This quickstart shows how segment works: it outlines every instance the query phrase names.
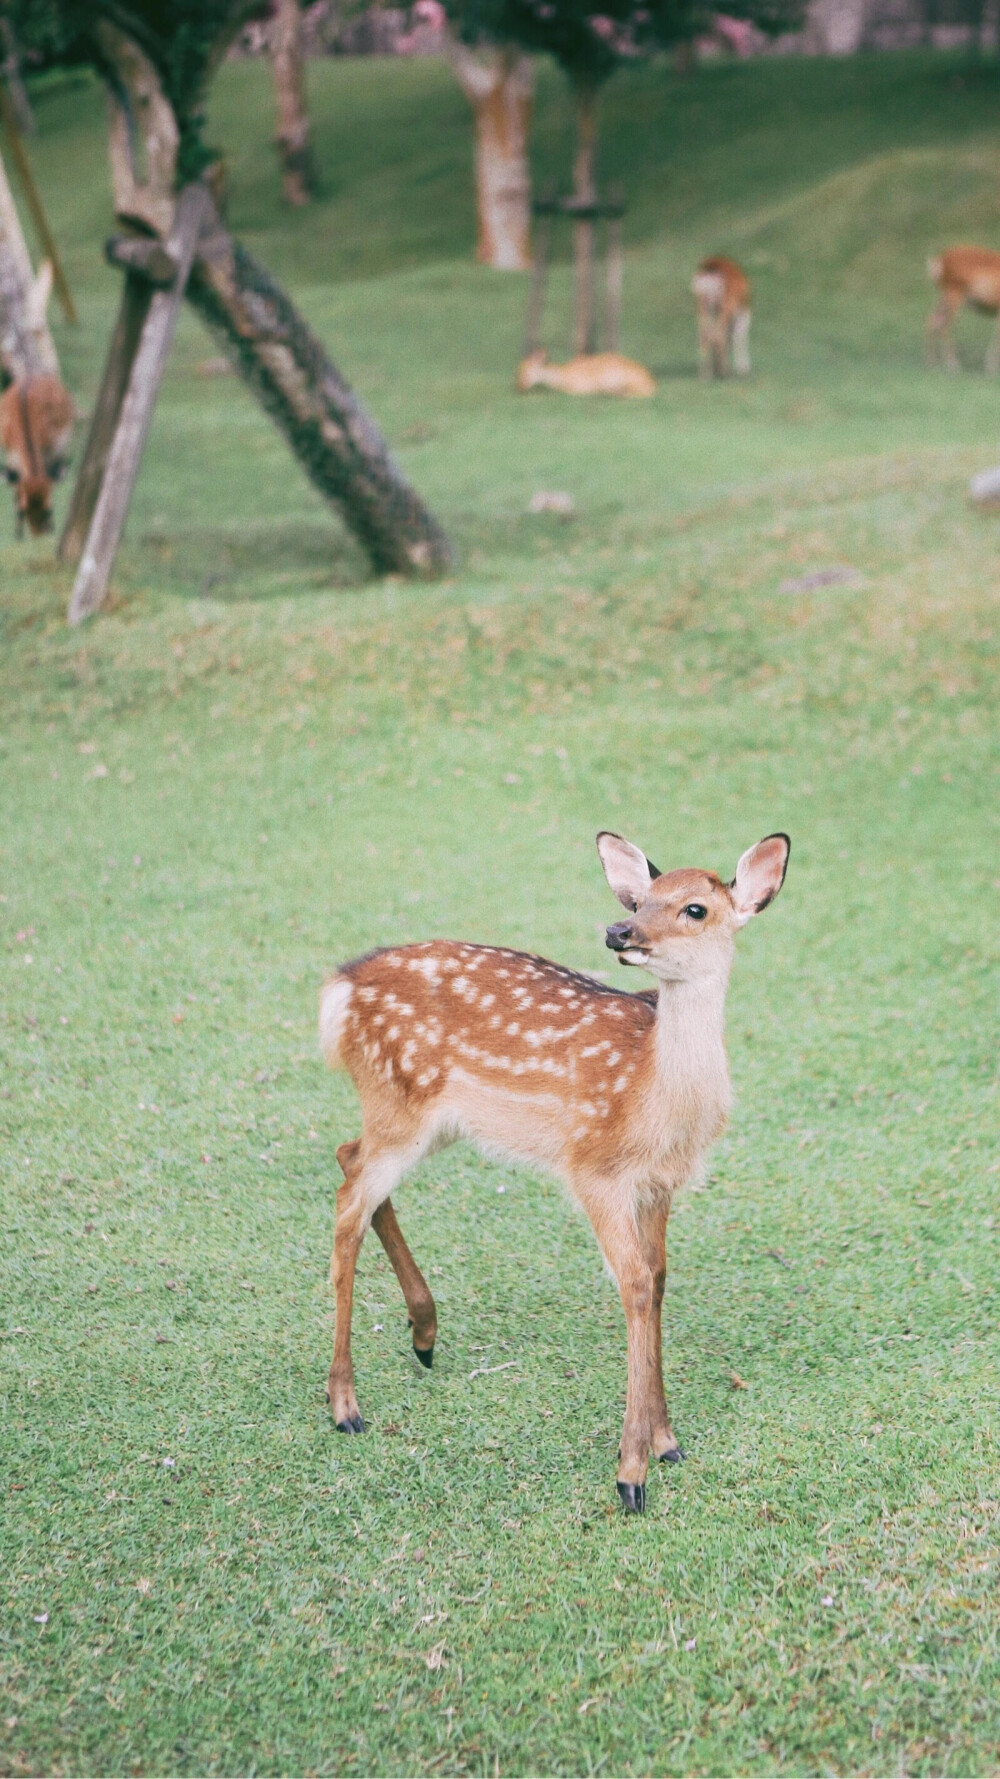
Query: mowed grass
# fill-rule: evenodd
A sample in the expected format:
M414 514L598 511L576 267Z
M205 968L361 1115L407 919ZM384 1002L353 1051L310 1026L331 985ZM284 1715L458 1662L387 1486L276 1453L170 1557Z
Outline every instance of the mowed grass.
M998 245L996 86L949 60L916 56L716 68L684 83L647 68L608 89L604 157L630 189L625 342L661 374L657 399L633 408L513 396L524 283L472 267L468 118L446 71L434 65L329 65L310 73L326 192L315 212L287 216L277 202L265 68L227 67L213 99L212 130L230 154L232 222L287 280L460 546L460 570L435 588L375 581L235 380L203 373L214 347L185 321L157 415L108 612L81 634L62 625L68 583L47 542L3 543L0 888L3 1224L0 1767L5 1772L619 1773L762 1772L991 1773L1000 1759L997 1191L997 528L965 504L967 476L997 456L996 388L980 375L987 325L963 321L967 374L951 380L921 366L926 253L963 235ZM600 971L602 923L616 915L592 843L600 826L622 829L665 865L732 867L741 848L779 826L794 838L784 894L742 937L728 1013L737 1108L703 1186L680 1202L670 1229L667 1385L688 1464L651 1477L646 1518L623 1520L613 1490L625 1377L624 1320L589 1231L552 1184L451 1149L397 1196L402 1225L438 1299L441 1329L433 1373L412 1361L401 1298L376 1243L362 1254L354 1334L365 1438L338 1438L324 1406L336 1144L358 1130L350 1084L323 1074L314 1035L317 984L336 961L373 944L443 933L511 943ZM99 95L84 82L41 92L36 160L85 321L59 341L82 406L92 401L118 287L98 252L109 222ZM745 256L757 286L752 382L705 388L694 379L689 269L715 248ZM549 76L540 89L538 168L555 169L567 143L565 98ZM574 520L525 515L537 488L572 492ZM791 594L783 584L837 564L859 580ZM569 292L557 273L549 335L558 348Z

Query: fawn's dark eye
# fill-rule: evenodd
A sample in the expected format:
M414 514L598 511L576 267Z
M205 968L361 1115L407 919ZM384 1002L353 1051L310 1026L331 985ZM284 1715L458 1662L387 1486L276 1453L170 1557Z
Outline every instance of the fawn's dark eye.
M707 909L704 905L697 903L690 903L682 910L686 915L699 922L705 919L707 915Z

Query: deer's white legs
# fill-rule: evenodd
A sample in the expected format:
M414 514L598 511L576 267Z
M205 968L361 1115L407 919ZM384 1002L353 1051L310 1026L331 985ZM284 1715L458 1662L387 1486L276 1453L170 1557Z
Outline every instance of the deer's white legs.
M713 322L710 313L700 304L698 311L698 340L699 376L706 380L712 378L715 352Z
M363 1139L342 1144L336 1155L346 1178L338 1191L334 1249L331 1261L331 1278L336 1294L334 1353L326 1390L338 1431L359 1434L364 1428L355 1392L351 1347L351 1327L354 1281L358 1257L367 1229L397 1183L418 1156L405 1150L386 1150L369 1159L364 1154ZM392 1242L394 1232L429 1300L430 1295L411 1258L389 1207L390 1222L380 1219Z
M952 331L954 320L962 301L962 294L946 291L942 293L941 300L928 319L926 333L926 350L928 363L933 364L939 356L942 360L946 369L953 373L961 369Z
M733 369L736 375L745 376L750 375L749 338L752 312L748 309L739 309L734 315L731 327L731 344Z

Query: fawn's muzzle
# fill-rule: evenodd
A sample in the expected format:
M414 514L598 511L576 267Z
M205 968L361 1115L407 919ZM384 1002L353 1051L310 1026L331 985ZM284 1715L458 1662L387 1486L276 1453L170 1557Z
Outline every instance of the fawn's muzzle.
M633 930L631 924L627 922L620 922L608 926L606 930L606 946L613 951L622 952L630 946L633 938Z

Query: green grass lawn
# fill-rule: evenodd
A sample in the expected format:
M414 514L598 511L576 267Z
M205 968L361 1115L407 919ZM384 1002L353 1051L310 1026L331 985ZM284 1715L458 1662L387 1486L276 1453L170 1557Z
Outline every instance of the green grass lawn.
M438 587L376 582L235 379L203 374L212 344L186 319L164 388L107 614L71 635L50 542L3 543L0 674L0 1124L4 1238L0 1354L0 1771L7 1773L991 1773L1000 1761L1000 1527L996 916L998 877L997 524L966 506L967 477L1000 456L996 387L980 375L987 324L963 320L964 377L922 368L926 253L963 236L999 246L997 84L944 57L718 67L685 82L646 68L608 89L603 156L630 191L625 343L661 376L653 403L620 407L512 394L525 285L472 266L468 117L447 71L433 64L331 64L311 72L325 197L313 213L279 209L265 68L227 67L213 99L212 132L230 153L232 223L289 284L457 542L461 569ZM615 913L592 842L600 826L620 828L660 861L731 870L742 847L776 827L794 838L785 892L741 940L728 1016L737 1108L703 1186L678 1205L669 1240L667 1388L688 1464L651 1478L645 1519L621 1518L613 1485L625 1379L624 1321L589 1231L553 1186L455 1149L427 1164L396 1204L441 1314L434 1372L414 1364L397 1286L373 1241L358 1274L355 1353L366 1437L339 1439L326 1410L335 1145L358 1129L350 1084L322 1072L314 1033L317 983L337 960L377 943L445 933L529 947L588 970L609 964L599 933ZM98 250L110 223L99 94L84 82L42 91L35 158L84 319L58 339L80 405L92 402L118 289ZM756 283L755 375L747 385L699 385L687 284L697 256L723 248L745 257ZM565 96L543 79L537 128L540 172L566 154ZM861 582L790 594L783 583L836 563ZM537 488L571 491L575 519L526 516ZM548 327L558 349L569 304L560 270Z

